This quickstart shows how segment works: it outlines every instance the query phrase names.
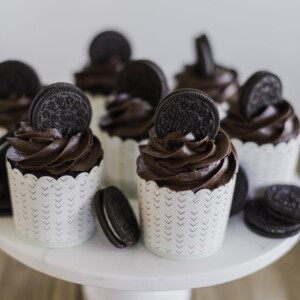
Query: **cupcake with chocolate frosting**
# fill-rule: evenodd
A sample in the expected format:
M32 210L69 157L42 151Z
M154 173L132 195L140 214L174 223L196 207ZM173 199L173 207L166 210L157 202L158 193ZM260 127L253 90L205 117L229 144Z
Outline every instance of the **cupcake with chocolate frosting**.
M31 67L24 63L19 61L11 61L13 60L0 63L0 176L1 180L0 185L0 214L11 214L11 203L10 203L5 162L5 154L9 146L6 140L7 137L12 136L13 132L22 120L26 120L29 108L33 98L40 89L40 81L35 71Z
M20 128L14 132L14 137L7 138L10 146L7 152L7 168L15 223L18 233L25 239L36 245L48 247L61 247L70 246L82 242L91 236L95 226L91 210L91 202L94 195L100 187L103 152L100 142L89 127L91 116L91 108L88 98L75 86L64 83L59 83L48 86L38 93L31 105L28 122L21 122Z
M230 136L238 152L240 163L243 167L249 179L249 197L262 196L267 186L278 183L287 183L291 182L293 174L297 166L297 162L299 139L299 121L290 103L282 98L282 87L280 79L275 75L268 72L262 71L254 74L248 79L241 89L238 103L232 104L228 112L228 116L222 121L222 126Z
M118 187L129 196L135 196L137 188L136 185L136 160L139 154L138 149L138 145L147 141L149 129L153 126L155 109L160 100L165 96L168 91L166 80L164 75L160 68L152 62L145 60L140 60L129 62L124 68L119 75L116 89L117 93L114 99L106 105L107 114L100 119L101 136L106 154L104 171L106 184L110 185L114 185Z
M116 85L116 81L119 73L123 68L125 63L129 61L131 56L131 48L129 43L125 37L118 32L112 31L106 31L97 35L92 41L89 48L90 63L84 67L81 71L75 73L75 84L86 93L91 101L91 103L93 110L93 116L91 126L94 132L98 134L98 127L99 119L105 112L105 104L111 95Z
M195 259L211 255L221 247L225 232L233 194L238 164L235 150L227 134L219 126L219 116L217 108L214 102L207 94L195 89L182 89L169 94L158 106L155 117L155 127L149 132L149 143L140 146L140 155L137 161L138 189L140 208L140 215L144 241L145 246L151 251L164 257L178 259Z
M225 117L228 106L227 101L233 102L237 100L237 95L239 86L238 81L238 75L235 70L219 65L215 64L209 41L205 35L202 35L195 39L197 58L197 62L194 64L185 66L183 71L175 75L177 89L184 88L195 88L203 91L209 95L217 104L220 114L221 120Z

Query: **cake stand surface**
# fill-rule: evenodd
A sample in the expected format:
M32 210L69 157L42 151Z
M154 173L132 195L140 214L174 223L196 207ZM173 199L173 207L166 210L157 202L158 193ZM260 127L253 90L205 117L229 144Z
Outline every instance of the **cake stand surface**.
M89 241L74 247L62 249L46 249L33 246L20 239L16 231L11 217L0 218L0 248L11 256L32 268L49 275L65 280L84 285L83 291L86 299L103 299L107 300L122 299L163 300L190 299L192 288L204 287L219 284L240 278L263 268L278 259L291 249L298 241L299 235L285 239L272 239L262 237L252 232L245 226L240 213L230 219L223 246L217 253L212 256L196 261L177 261L165 259L148 252L141 243L131 248L119 249L112 246L103 235L100 229ZM133 206L137 209L137 201L131 201Z

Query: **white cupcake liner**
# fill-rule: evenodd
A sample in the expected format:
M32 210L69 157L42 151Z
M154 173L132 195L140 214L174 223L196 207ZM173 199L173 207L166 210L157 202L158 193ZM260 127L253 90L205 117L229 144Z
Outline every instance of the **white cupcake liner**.
M245 143L238 139L232 139L232 142L236 149L240 165L246 172L249 184L249 198L262 197L268 185L290 183L295 173L297 166L299 152L300 136L298 137L287 142L282 142L276 145L270 144L259 145L253 142L245 142Z
M7 135L8 130L6 128L2 127L0 127L0 138L4 136L6 133Z
M99 120L106 112L105 106L111 97L112 96L106 96L102 94L95 94L95 95L88 92L85 92L90 101L92 109L92 118L91 122L90 127L95 135L99 138L100 138Z
M103 144L104 150L104 182L106 186L111 185L115 185L124 192L127 196L136 197L137 193L137 186L136 163L138 157L140 153L138 147L139 145L147 143L147 140L143 140L140 142L130 139L123 140L117 136L111 136L106 132L102 131L101 136L101 140Z
M83 172L75 178L71 176L63 176L57 179L47 176L43 176L39 178L32 174L23 175L17 168L12 169L11 165L7 160L7 167L10 191L13 209L13 214L15 226L18 234L32 244L44 247L56 248L72 246L80 243L86 240L93 234L95 227L95 221L91 210L92 198L100 187L102 168L103 163L94 167L89 173Z
M229 103L225 101L221 103L217 103L216 101L217 108L218 106L220 120L223 120L227 115L227 114L229 107Z
M164 187L160 189L154 181L146 181L138 176L138 191L140 215L141 227L144 243L147 249L156 254L170 259L189 260L202 258L214 254L221 246L225 235L236 179L236 174L232 179L225 185L213 190L203 189L196 193L189 191L176 192Z

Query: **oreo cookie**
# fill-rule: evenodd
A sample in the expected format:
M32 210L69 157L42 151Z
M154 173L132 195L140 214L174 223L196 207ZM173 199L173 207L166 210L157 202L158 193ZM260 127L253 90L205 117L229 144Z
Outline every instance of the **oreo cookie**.
M150 61L146 60L138 60L129 62L125 65L123 69L119 74L117 81L116 89L117 94L126 93L134 97L139 97L143 99L148 101L154 107L165 97L168 92L168 88L167 81L164 74L160 68L154 63Z
M61 132L63 136L68 135L73 135L84 131L89 128L90 120L91 122L92 112L90 102L86 95L77 87L71 84L65 83L55 83L41 90L36 96L33 101L29 111L29 120L34 128L38 130L44 130L47 128L56 128Z
M131 55L131 48L129 43L125 37L121 33L114 31L106 31L97 35L92 41L90 45L89 52L92 63L96 64L100 64L105 62L111 58L116 57L124 62L128 61Z
M41 88L40 82L38 77L35 71L28 65L22 62L10 60L0 63L0 98L8 98L14 94L19 95L24 95L28 97L33 98Z
M245 207L244 212L244 218L245 222L249 229L263 236L274 238L284 238L292 236L300 232L300 224L292 224L278 219L269 214L265 208L262 199L256 200L248 201Z
M208 40L206 36L204 34L195 39L197 57L197 61L196 65L198 73L202 76L205 77L210 77L214 76L216 67L213 57L212 51Z
M122 248L136 244L139 240L140 236L140 230L138 225L137 220L127 198L124 195L118 188L112 186L101 190L97 192L94 198L93 203L97 218L102 229L104 233L110 242L115 246L119 248Z
M241 111L244 116L248 119L252 119L257 115L266 107L270 105L279 105L282 101L282 85L280 79L275 75L269 72L265 71L259 71L252 75L245 83L241 88L239 98L239 102L241 106Z
M242 210L245 205L247 200L248 190L248 180L246 175L242 167L239 167L239 169L237 175L235 188L232 203L230 214L230 216L232 216L236 214Z
M211 139L215 139L219 131L220 125L220 121L218 109L215 103L210 96L199 90L193 89L181 89L169 94L162 102L161 102L157 108L154 121L155 131L158 138L163 138L168 134L175 131L181 131L185 134L192 132L199 141L207 136Z
M266 191L265 196L265 203L267 211L275 217L284 221L291 223L296 223L300 224L300 187L291 185L274 185L269 187Z

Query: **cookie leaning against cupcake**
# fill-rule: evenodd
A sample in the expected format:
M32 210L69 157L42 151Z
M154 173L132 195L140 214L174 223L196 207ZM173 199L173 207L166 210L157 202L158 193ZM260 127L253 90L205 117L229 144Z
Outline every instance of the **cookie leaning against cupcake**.
M137 189L136 180L136 160L139 154L138 145L144 142L148 137L148 131L153 126L155 109L160 100L167 94L168 89L165 77L163 73L159 67L151 61L143 60L128 62L119 75L116 88L117 96L106 106L107 114L100 119L101 137L106 155L104 160L105 164L104 171L106 185L114 185L130 196L136 196Z
M131 48L129 43L125 37L121 33L113 31L106 31L97 35L92 41L89 48L90 63L81 70L75 74L75 84L87 94L91 102L93 112L93 116L91 126L92 130L98 135L98 125L99 119L105 112L105 104L107 100L112 93L115 87L118 74L122 69L125 63L129 61L131 56Z
M228 105L227 101L236 101L239 86L238 81L238 75L236 71L217 64L215 62L209 41L205 35L202 35L195 39L195 43L197 56L197 62L192 65L186 65L183 71L176 74L175 78L177 82L176 87L177 89L182 88L195 88L203 91L209 95L217 104L220 114L220 118L222 119L226 116L226 112L228 108Z
M230 136L237 151L240 163L246 173L249 180L249 197L262 197L267 186L280 183L287 183L291 182L296 170L298 157L300 137L299 136L299 121L290 103L282 98L282 85L280 79L275 75L269 72L262 71L254 74L249 78L240 90L238 103L232 105L227 116L222 122L222 126Z
M149 250L164 257L178 259L196 259L211 255L221 247L225 233L234 190L237 168L237 160L235 151L228 136L219 126L219 117L218 110L214 102L207 94L195 89L182 89L169 94L158 106L155 117L155 128L150 131L148 144L140 146L140 156L137 162L138 186L141 226L143 234L144 243Z
M61 247L74 245L84 241L92 235L95 225L91 210L92 198L100 186L103 152L99 140L94 136L89 126L92 112L89 100L80 89L70 84L62 83L56 83L41 90L35 98L31 106L29 116L29 122L22 122L19 130L15 131L14 137L8 139L11 146L7 152L7 166L10 190L13 207L14 220L17 231L23 238L37 245L48 247Z
M0 186L0 215L11 214L11 203L10 203L5 162L5 154L8 148L8 144L5 138L13 135L13 132L22 120L27 119L28 110L33 98L40 89L40 81L35 71L28 65L19 61L6 61L1 63L0 64L0 179L1 177Z

